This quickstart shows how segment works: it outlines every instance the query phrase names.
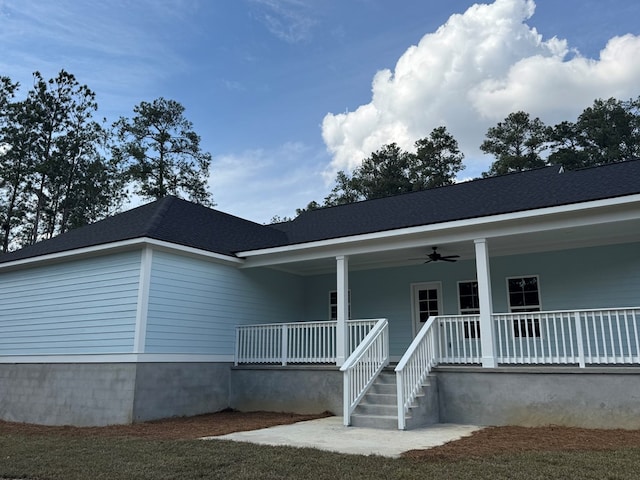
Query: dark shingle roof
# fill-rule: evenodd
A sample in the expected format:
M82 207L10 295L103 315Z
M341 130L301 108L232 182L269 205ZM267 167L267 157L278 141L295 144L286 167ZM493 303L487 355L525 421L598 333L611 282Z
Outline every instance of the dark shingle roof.
M288 224L279 224L274 226L286 232L290 243L299 243L439 223L583 202L640 193L640 159L598 167L562 172L558 165L495 177L480 179L423 191L305 212Z
M285 234L268 226L258 224L171 196L162 199L122 213L87 226L72 230L63 234L17 251L0 256L0 263L126 240L145 237L209 251L231 256L235 250L255 248L264 242L273 243L287 242Z
M302 243L361 234L509 213L635 194L640 194L640 159L603 166L564 172L554 166L496 177L486 178L418 192L306 212L292 221L266 226L252 222L170 196L17 251L0 256L0 263L137 238L146 237L231 256L236 252Z

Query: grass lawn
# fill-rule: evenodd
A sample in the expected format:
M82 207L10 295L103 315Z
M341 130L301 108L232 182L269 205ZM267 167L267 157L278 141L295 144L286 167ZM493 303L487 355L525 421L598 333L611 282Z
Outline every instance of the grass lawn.
M0 433L0 479L8 478L61 480L174 479L278 479L287 478L320 480L325 479L480 479L635 479L640 477L640 448L622 448L608 451L556 452L533 452L504 455L493 455L454 461L441 461L407 458L395 459L337 454L310 449L298 449L286 447L271 447L223 441L181 440L156 440L109 437L81 437L50 435L24 435Z

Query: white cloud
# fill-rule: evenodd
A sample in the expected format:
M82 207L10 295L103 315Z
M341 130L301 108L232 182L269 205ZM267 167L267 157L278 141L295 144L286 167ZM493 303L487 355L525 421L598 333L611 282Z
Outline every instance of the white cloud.
M378 72L373 78L371 102L347 113L325 115L322 126L323 139L333 158L325 175L332 179L338 169L351 170L373 151L390 142L395 142L405 149L412 149L416 139L424 137L435 127L445 125L456 138L466 156L467 174L478 175L492 160L482 155L478 148L488 128L514 111L524 110L550 124L563 120L572 120L596 98L614 97L624 99L636 96L640 77L640 37L630 35L612 38L601 52L599 59L589 59L570 49L566 41L555 37L544 40L536 29L525 23L535 14L534 0L497 0L491 4L475 4L463 14L455 14L435 32L425 35L418 44L410 47L399 59L393 71L387 69Z
M327 187L321 179L320 169L312 166L327 164L324 152L316 152L310 147L300 143L289 142L273 150L258 149L245 151L239 154L218 155L213 159L209 183L217 209L247 219L260 223L267 223L275 216L294 216L296 208L305 207L313 198L321 202L327 192Z
M312 16L306 3L300 0L253 0L253 2L264 7L258 16L258 18L267 28L271 33L281 40L291 44L310 40L312 28L318 23Z

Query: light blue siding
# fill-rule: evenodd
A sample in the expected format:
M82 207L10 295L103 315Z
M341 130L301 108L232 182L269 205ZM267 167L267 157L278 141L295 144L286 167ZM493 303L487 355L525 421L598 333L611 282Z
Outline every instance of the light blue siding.
M140 252L131 252L95 258L73 261L0 274L0 355L17 355L121 353L132 353L135 326L140 262Z
M491 258L492 290L495 312L507 312L506 276L539 275L540 289L543 310L549 310L636 306L640 306L640 244L636 243L513 256ZM413 337L412 324L411 283L440 282L442 286L443 314L458 314L457 282L476 279L475 260L463 260L455 263L442 263L349 272L352 318L388 318L390 328L390 349L392 355L401 355L408 346ZM308 277L305 282L305 319L310 320L328 320L328 292L336 288L336 274Z
M299 277L285 273L265 269L243 270L236 267L162 252L154 252L153 256L145 349L145 353L189 353L221 355L232 355L234 351L236 325L300 321L304 319L302 287Z
M508 304L505 278L510 276L531 275L539 275L540 296L543 310L585 309L612 307L629 307L640 306L640 243L634 243L599 247L594 247L516 256L500 257L491 260L493 298L495 312L508 312Z
M411 294L411 285L415 283L432 282L440 282L442 286L443 304L444 314L457 314L457 280L462 279L467 280L475 277L475 263L471 261L462 261L455 263L412 266L349 272L349 285L351 292L351 315L353 319L366 318L385 318L389 319L390 339L390 351L393 356L401 355L408 346L413 338ZM307 320L327 320L329 315L328 306L328 291L336 289L336 275L330 274L308 278L305 284L306 316Z

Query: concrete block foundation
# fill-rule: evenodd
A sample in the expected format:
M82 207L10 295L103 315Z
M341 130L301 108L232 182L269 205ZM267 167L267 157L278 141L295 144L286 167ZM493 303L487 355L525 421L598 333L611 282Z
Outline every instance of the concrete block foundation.
M575 368L552 367L548 368L526 367L515 367L488 369L468 367L463 368L439 367L436 374L438 378L440 421L444 423L455 423L485 425L506 425L537 426L554 425L589 428L615 428L640 429L640 369L635 367Z
M307 414L320 413L327 411L337 415L342 415L342 401L343 375L336 366L319 367L281 366L267 366L263 367L234 367L231 373L231 381L229 406L240 411L257 411L261 410Z
M97 426L129 423L178 416L185 416L218 411L228 407L230 364L184 363L171 364L165 363L90 363L78 364L57 363L53 364L0 364L0 420L51 425Z
M325 411L342 415L342 373L334 366L283 366L234 367L229 363L91 363L87 364L0 364L0 420L53 425L97 426L130 423L179 416L188 416L219 411L229 407L242 411L260 410L299 413L320 413ZM640 367L585 368L559 367L546 368L518 367L487 369L472 367L439 367L434 370L430 388L426 387L424 402L415 413L426 423L451 423L481 425L512 425L531 426L556 425L595 428L640 429Z

